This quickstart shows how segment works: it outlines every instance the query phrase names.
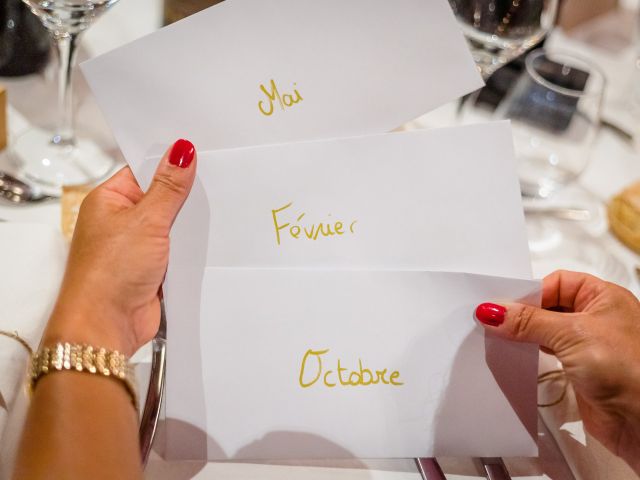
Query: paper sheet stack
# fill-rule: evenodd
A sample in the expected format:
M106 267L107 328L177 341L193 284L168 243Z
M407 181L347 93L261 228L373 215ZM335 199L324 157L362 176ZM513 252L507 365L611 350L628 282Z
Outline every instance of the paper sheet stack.
M187 137L199 147L198 180L174 227L165 294L169 321L166 408L167 455L172 458L249 459L382 457L535 455L535 389L537 346L511 344L485 335L472 316L476 303L489 300L538 301L539 285L532 280L509 126L503 123L418 132L385 134L399 125L483 85L446 0L323 0L228 1L84 64L82 68L140 184L147 186L161 152L177 137Z

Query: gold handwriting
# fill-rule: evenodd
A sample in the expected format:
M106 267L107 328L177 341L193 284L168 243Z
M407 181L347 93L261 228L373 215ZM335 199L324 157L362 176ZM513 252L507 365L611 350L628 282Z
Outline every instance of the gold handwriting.
M267 88L264 84L260 84L260 91L268 98L259 101L258 104L259 111L266 116L273 115L276 100L283 112L287 108L292 106L304 100L298 89L294 88L293 93L284 93L281 95L275 82L272 78ZM295 82L294 87L297 85Z
M345 225L342 221L333 221L316 223L304 225L300 223L307 213L301 212L296 218L295 222L280 223L278 215L293 206L293 201L289 203L277 209L271 210L277 245L281 245L283 235L295 239L304 238L315 241L320 237L342 236L346 234ZM348 225L347 229L350 234L355 234L355 225L358 221L353 219Z
M343 386L367 386L379 384L384 384L394 386L400 386L405 384L400 381L400 372L396 370L388 373L388 369L377 370L373 370L363 367L362 359L358 359L358 369L350 371L342 365L341 359L337 359L337 363L336 370L324 370L323 366L322 357L328 353L331 349L314 350L308 349L302 359L299 376L299 385L303 388L308 388L312 386L322 379L321 384L329 388L333 388L338 385Z

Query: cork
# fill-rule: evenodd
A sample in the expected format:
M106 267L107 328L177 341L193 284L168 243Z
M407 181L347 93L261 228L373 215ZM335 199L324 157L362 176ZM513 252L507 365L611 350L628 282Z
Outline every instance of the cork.
M7 116L7 96L6 89L0 84L0 151L6 148L7 144L8 135Z
M61 225L63 234L67 240L71 240L77 220L81 204L85 198L94 187L90 185L79 185L77 186L66 186L62 188L61 207Z

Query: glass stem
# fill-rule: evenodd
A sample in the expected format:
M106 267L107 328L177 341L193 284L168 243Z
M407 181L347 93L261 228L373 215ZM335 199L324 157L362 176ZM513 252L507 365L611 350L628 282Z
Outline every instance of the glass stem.
M79 33L67 33L65 34L54 34L54 42L59 61L58 82L58 107L59 111L58 124L52 142L59 145L75 145L72 85L72 73L77 54L78 39Z
M474 55L474 59L477 67L485 83L491 75L503 65L503 63L499 63L492 58L486 55Z

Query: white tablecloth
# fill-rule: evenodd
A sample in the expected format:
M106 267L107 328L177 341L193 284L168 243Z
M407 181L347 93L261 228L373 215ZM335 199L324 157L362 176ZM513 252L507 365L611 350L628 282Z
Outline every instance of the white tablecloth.
M0 204L0 218L9 222L0 224L0 263L3 267L0 280L1 330L17 330L35 347L54 298L66 256L66 245L60 234L60 204L54 202L37 206L17 207ZM541 460L508 460L509 469L516 478L572 478L559 450L564 454L575 478L587 480L605 478L635 478L626 465L584 434L570 396L567 401L557 407L540 410L549 430L541 426ZM386 461L318 462L305 466L222 463L166 462L154 453L147 469L147 477L155 479L220 478L327 479L419 479L411 460ZM624 31L629 21L619 21L632 13L613 14L582 29L570 38L559 32L554 32L547 45L586 54L606 71L610 86L604 112L606 117L632 131L638 123L630 108L636 49ZM591 164L580 180L579 188L569 189L562 201L576 200L585 191L603 201L640 176L640 158L632 143L625 142L609 130L603 130L598 137ZM161 0L124 0L86 33L80 53L80 60L102 53L155 30L161 19ZM0 436L0 479L7 475L26 402L19 392L26 355L20 346L0 337ZM50 67L44 74L18 79L0 79L8 87L11 106L10 129L14 135L28 127L28 123L47 124L55 111L53 85L54 72ZM92 137L103 148L122 161L112 136L83 79L79 75L75 78L79 133ZM606 222L586 232L624 266L626 286L638 293L640 289L633 269L640 259L606 232ZM475 478L475 468L470 460L440 459L449 479ZM452 124L454 107L449 105L412 123L411 129ZM0 169L12 171L13 167L6 155L0 155ZM533 265L539 274L563 265ZM636 6L636 0L626 0L623 4ZM7 411L12 412L7 428Z

